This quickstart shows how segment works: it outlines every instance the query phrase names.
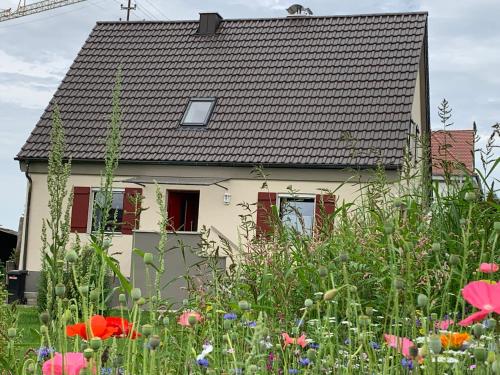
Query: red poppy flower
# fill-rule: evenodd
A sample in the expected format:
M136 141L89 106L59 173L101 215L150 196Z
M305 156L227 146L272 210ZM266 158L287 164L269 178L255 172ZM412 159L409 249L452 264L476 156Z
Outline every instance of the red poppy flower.
M140 335L132 329L132 325L125 319L118 317L109 317L105 318L100 315L95 315L90 318L89 324L92 337L98 337L104 340L112 336L123 337L129 337L133 339ZM87 334L87 324L83 323L77 323L77 324L66 326L66 334L69 336L79 336L86 340L89 338Z
M480 310L459 322L459 325L463 326L467 326L475 322L485 319L490 313L494 312L500 315L500 282L495 284L491 284L481 281L474 281L465 286L462 290L462 294L465 300L472 305Z

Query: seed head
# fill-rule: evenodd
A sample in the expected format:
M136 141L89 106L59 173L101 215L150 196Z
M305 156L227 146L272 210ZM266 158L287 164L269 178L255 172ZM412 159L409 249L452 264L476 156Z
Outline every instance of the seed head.
M125 294L121 293L118 298L121 305L125 305L127 300Z
M428 302L428 298L427 296L423 294L419 294L417 298L417 305L422 308L426 306L427 306Z
M154 258L152 253L147 252L146 254L145 252L143 259L145 264L148 265L152 265L154 262Z
M333 299L336 295L338 292L339 291L335 288L332 288L324 293L323 298L325 301L329 301Z
M153 332L153 326L149 324L146 324L142 326L142 332L143 334L146 338L150 336Z
M239 301L238 305L240 309L245 311L250 310L250 305L246 300L243 300Z
M75 250L71 249L69 250L68 250L65 256L65 260L69 263L73 263L77 261L78 257L78 256Z
M57 284L55 287L55 292L56 296L60 298L64 297L64 296L66 292L66 286L63 284Z
M84 357L89 360L90 359L92 358L94 351L94 350L90 348L86 348L83 353L84 353Z
M89 286L87 285L81 285L83 286L79 286L78 289L79 293L85 296L88 294L89 290Z
M152 350L154 350L160 345L161 341L160 337L157 335L152 335L149 340L149 345Z
M455 266L459 265L461 260L459 255L453 254L451 256L450 254L449 261L450 265Z
M487 358L487 352L485 348L483 347L477 347L473 349L473 354L476 360L476 362L481 363L485 362Z
M405 283L403 279L398 277L394 281L394 287L398 290L403 290L405 286Z
M442 346L440 336L436 335L432 335L429 341L429 347L432 351L434 354L438 354L441 352Z
M341 252L339 255L339 261L343 263L345 263L349 261L349 254L346 252Z
M327 267L323 266L321 266L318 268L318 272L319 276L323 278L328 276L328 271Z
M50 319L49 313L47 311L43 311L45 312L40 313L40 319L41 323L47 325Z
M17 329L14 327L12 327L8 329L8 337L11 339L15 338L17 334Z
M139 298L136 302L138 306L142 306L142 305L146 304L146 299L144 297L140 297L142 298Z
M465 200L469 202L473 202L476 198L476 196L474 192L469 192L465 193Z
M313 301L310 299L306 299L304 302L304 306L307 308L312 306L313 305Z
M476 339L479 339L484 333L484 328L483 324L479 323L476 323L472 328L473 335L474 335Z
M140 299L142 294L140 289L138 288L133 288L131 291L131 296L134 301L136 301Z
M431 248L433 252L440 252L441 248L441 244L438 242L434 242L436 243L433 243Z
M97 337L92 337L90 341L90 347L94 350L98 350L100 349L102 345L102 341L101 338Z
M90 292L89 299L94 302L96 302L98 301L100 296L100 292L97 290L95 289Z

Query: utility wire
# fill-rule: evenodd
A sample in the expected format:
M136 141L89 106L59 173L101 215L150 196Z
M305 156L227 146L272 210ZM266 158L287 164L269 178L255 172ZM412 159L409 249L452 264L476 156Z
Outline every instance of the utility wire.
M167 16L152 2L149 1L151 0L142 0L144 1L155 11L160 15L163 19L168 20Z

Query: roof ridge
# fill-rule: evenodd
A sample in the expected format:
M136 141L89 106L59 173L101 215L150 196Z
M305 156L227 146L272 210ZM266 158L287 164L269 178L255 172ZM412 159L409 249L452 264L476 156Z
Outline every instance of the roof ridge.
M257 21L268 21L285 20L308 19L346 18L369 17L387 17L394 16L417 15L423 15L428 16L428 11L416 11L412 12L396 12L374 13L347 14L341 15L325 15L321 16L317 15L307 16L298 16L276 17L239 18L234 18L222 19L222 22L237 22L246 21L250 22ZM123 21L97 21L96 24L152 24L175 23L198 23L199 19L193 19L191 20L145 20Z

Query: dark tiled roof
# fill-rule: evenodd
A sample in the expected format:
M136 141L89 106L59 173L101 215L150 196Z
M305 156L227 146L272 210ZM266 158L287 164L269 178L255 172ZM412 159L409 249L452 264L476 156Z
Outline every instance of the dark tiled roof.
M445 131L441 130L432 132L431 140L432 160L432 171L433 175L444 175L446 170L452 174L463 174L464 171L472 175L474 172L474 152L475 136L473 130L459 130Z
M215 36L197 35L198 21L168 22L125 22L98 23L95 27L54 96L60 107L65 128L68 153L73 159L99 159L103 156L105 134L111 108L111 96L114 74L120 64L123 70L123 130L122 161L142 161L175 163L250 164L329 167L372 166L379 162L389 167L401 165L409 127L412 100L427 21L426 13L267 19L223 20ZM191 97L217 97L217 102L207 130L181 129L178 124ZM49 155L50 105L18 155L18 159L40 159Z

